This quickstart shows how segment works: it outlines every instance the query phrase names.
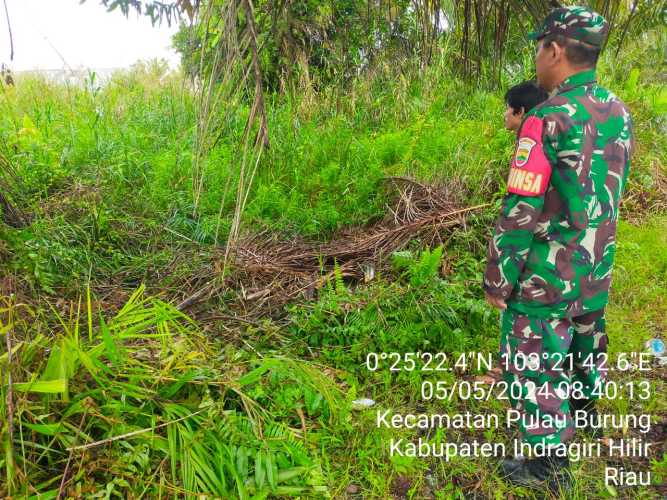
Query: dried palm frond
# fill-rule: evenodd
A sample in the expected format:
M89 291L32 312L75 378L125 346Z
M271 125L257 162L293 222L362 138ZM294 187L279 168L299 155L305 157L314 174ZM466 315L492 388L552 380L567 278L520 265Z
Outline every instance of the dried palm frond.
M313 298L317 290L336 275L353 280L371 280L377 270L386 266L392 253L405 248L415 239L428 246L441 243L455 228L465 224L466 215L487 205L463 207L454 195L453 188L429 186L405 177L391 177L386 179L396 190L396 198L387 208L385 217L376 224L345 230L327 243L313 243L302 239L284 240L267 230L255 233L239 240L232 250L235 256L232 270L224 280L225 289L238 290L239 301L248 316L261 311L264 315L299 297ZM182 301L178 308L186 308L214 293L213 281L210 281L194 294Z

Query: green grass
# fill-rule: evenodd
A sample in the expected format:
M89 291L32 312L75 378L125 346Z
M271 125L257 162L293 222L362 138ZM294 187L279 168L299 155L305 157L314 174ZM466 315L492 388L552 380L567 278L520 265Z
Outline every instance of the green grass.
M667 329L667 264L667 218L663 216L653 216L638 226L623 221L619 227L617 257L613 278L612 291L613 299L609 308L609 325L611 340L617 340L616 345L627 351L634 350L643 350L646 341L664 334Z
M26 474L33 488L52 496L58 491L60 475L48 480L51 468L63 469L70 455L65 448L103 441L89 450L74 451L67 489L73 496L100 489L116 495L165 495L206 492L224 496L250 494L262 483L268 492L318 497L326 492L340 498L352 484L367 498L384 498L401 490L416 499L431 491L438 498L456 498L474 486L488 498L516 493L494 474L494 460L443 462L387 456L390 438L415 438L415 432L386 430L376 426L374 410L351 412L350 400L361 396L374 398L379 408L391 408L398 412L504 412L505 403L458 401L446 404L419 401L419 388L422 380L455 380L455 376L424 377L423 373L368 371L364 366L365 354L372 351L497 351L497 316L484 305L478 285L482 261L470 257L455 261L452 276L445 280L414 263L394 278L380 276L374 284L350 292L342 283L332 285L315 304L291 307L287 332L276 341L260 340L276 333L271 323L245 334L255 344L252 350L225 344L224 338L213 337L160 301L144 298L139 290L115 317L102 319L85 299L46 336L34 330L47 312L37 312L37 321L16 308L15 317L32 322L29 326L16 319L15 330L31 332L17 349L21 368L15 409L14 492ZM659 318L667 293L667 280L656 279L651 286L638 287L636 277L658 277L665 268L664 238L657 229L664 226L665 217L660 215L641 227L622 223L617 270L632 270L635 274L617 272L609 312L610 353L642 349L654 316ZM578 499L612 495L597 479L603 466L600 460L574 464ZM646 403L605 402L603 407L615 412L646 411L663 416L667 410L659 395L665 384L656 380L654 396ZM449 248L451 257L471 252L464 233ZM510 436L502 428L475 435L478 439L506 441ZM106 444L104 440L139 431L138 435ZM452 431L448 439L470 439L470 435ZM651 465L654 474L664 474L664 462ZM276 467L271 481L263 469ZM268 353L258 360L256 350ZM7 457L0 465L8 468Z
M496 352L498 348L497 317L485 306L478 289L480 261L472 259L457 264L452 278L416 288L408 279L377 284L351 294L334 290L310 307L295 307L297 333L307 336L311 350L319 347L317 358L356 374L355 393L376 400L380 409L391 409L396 413L471 411L504 414L507 402L494 401L477 403L459 400L452 403L424 402L419 399L420 383L431 378L415 372L390 373L387 369L371 372L364 368L364 354L382 349L389 352L442 351L453 353L469 351ZM358 485L364 497L386 498L403 488L412 499L432 494L439 498L462 498L474 488L485 498L498 498L513 494L534 498L535 492L510 488L494 471L496 462L491 459L441 461L387 456L390 438L416 439L415 431L395 431L376 427L375 409L356 413L352 428L342 439L337 435L327 438L327 454L333 455L328 470L340 485L335 494L342 495L349 484ZM608 320L611 359L615 362L617 354L644 351L646 340L663 334L667 282L664 278L665 262L664 226L667 220L664 215L653 217L641 227L622 222L619 234L620 244ZM602 458L573 463L575 490L572 498L603 498L607 497L658 498L658 493L651 489L609 489L601 482L606 464ZM601 411L618 414L633 413L651 413L655 426L667 413L667 405L661 395L666 388L655 366L647 377L652 381L650 398L645 401L622 399L606 400L601 403ZM651 462L624 461L627 470L651 470L656 485L665 477L665 458L659 455ZM506 442L511 438L506 429L495 429L481 433L449 432L448 440L476 439ZM635 372L611 374L615 382L641 381L646 374ZM625 435L619 431L607 431L607 435L617 439ZM454 382L455 376L440 376L431 379ZM439 334L430 338L427 331L431 327L439 329ZM461 246L456 244L449 250L455 255ZM630 429L630 435L647 438Z
M224 244L235 201L229 196L221 208L226 183L235 191L235 144L246 109L240 108L205 162L205 189L195 217L191 181L195 102L175 75L165 78L146 65L116 77L105 86L90 79L84 87L68 87L30 78L0 92L0 148L19 173L8 194L33 217L22 230L0 224L0 282L4 296L0 305L1 415L0 495L57 497L61 484L70 497L144 498L204 495L222 497L407 498L534 497L534 492L512 489L495 473L493 460L439 462L387 456L391 437L416 438L415 432L376 428L373 410L352 411L351 400L364 396L398 412L474 411L504 412L503 401L433 403L420 400L422 381L453 380L469 374L434 376L418 372L369 371L364 365L368 352L498 351L498 316L484 303L481 285L486 243L498 207L474 213L441 250L451 272L439 276L440 249L423 250L417 241L368 285L346 284L338 275L313 302L292 302L279 314L247 323L191 320L170 306L210 277L217 252L213 241ZM271 146L265 153L244 214L244 229L268 228L282 238L331 239L340 229L377 220L385 211L384 177L410 175L424 182L454 183L461 203L499 202L514 138L500 127L503 105L499 90L469 87L450 73L446 54L422 75L397 75L389 68L349 83L349 88L305 92L296 96L268 96ZM667 155L663 85L652 64L635 63L639 42L616 59L605 57L599 74L632 108L638 145L622 216L634 222L621 221L608 322L611 354L643 350L646 340L664 335L667 325L667 250L664 184ZM613 491L600 484L601 460L575 464L576 498L657 496L656 490ZM654 376L653 396L642 404L620 400L604 402L604 408L618 412L643 409L665 418L664 381ZM14 415L13 442L6 424L9 357L4 343L11 330ZM508 431L500 429L481 433L449 432L446 439L508 440ZM206 311L228 315L231 289L205 304ZM665 478L664 457L647 466ZM503 75L506 83L523 77L521 73Z
M15 339L13 356L19 359L21 383L14 383L14 444L0 460L5 479L1 485L5 494L40 492L46 498L56 498L61 487L71 497L102 490L111 497L195 494L201 492L223 497L275 494L314 495L327 489L317 452L305 446L294 404L304 400L303 411L309 420L338 423L347 408L340 390L311 363L278 356L255 359L237 351L225 355L224 347L217 339L209 339L192 321L164 302L145 297L141 287L112 319L99 315L90 300L78 304L75 315L61 319L51 338L33 331L35 336ZM12 330L31 331L19 304L6 304L14 318ZM2 385L2 413L7 416L6 398L8 386ZM55 469L69 472L65 480L51 472ZM9 445L5 428L2 444Z

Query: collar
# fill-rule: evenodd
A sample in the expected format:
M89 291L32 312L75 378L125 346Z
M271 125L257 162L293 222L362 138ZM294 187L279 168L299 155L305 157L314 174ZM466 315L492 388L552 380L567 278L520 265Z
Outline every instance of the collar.
M552 93L553 96L571 90L576 87L589 84L596 83L596 76L595 69L588 69L571 75L562 82Z

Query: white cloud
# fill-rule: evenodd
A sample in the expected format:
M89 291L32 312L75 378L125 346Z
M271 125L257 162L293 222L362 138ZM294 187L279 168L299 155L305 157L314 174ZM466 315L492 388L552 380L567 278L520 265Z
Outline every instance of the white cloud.
M177 30L177 26L152 26L149 17L138 16L132 11L128 19L117 9L110 13L96 0L87 0L82 6L78 0L7 0L14 42L14 61L10 63L10 45L4 9L0 3L0 62L7 64L15 71L38 69L63 69L67 67L63 60L72 68L84 67L94 69L103 69L127 67L140 59L166 58L172 67L178 66L178 56L170 47L172 34Z

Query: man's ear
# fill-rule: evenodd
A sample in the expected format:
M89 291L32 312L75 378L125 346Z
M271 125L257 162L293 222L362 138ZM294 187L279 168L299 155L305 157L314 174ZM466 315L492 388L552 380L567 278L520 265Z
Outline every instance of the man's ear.
M553 41L550 45L549 49L553 52L549 55L551 55L551 59L553 63L559 63L564 56L565 47L558 44L557 42Z
M523 117L525 113L525 108L522 106L521 106L516 114L518 117L523 118Z

